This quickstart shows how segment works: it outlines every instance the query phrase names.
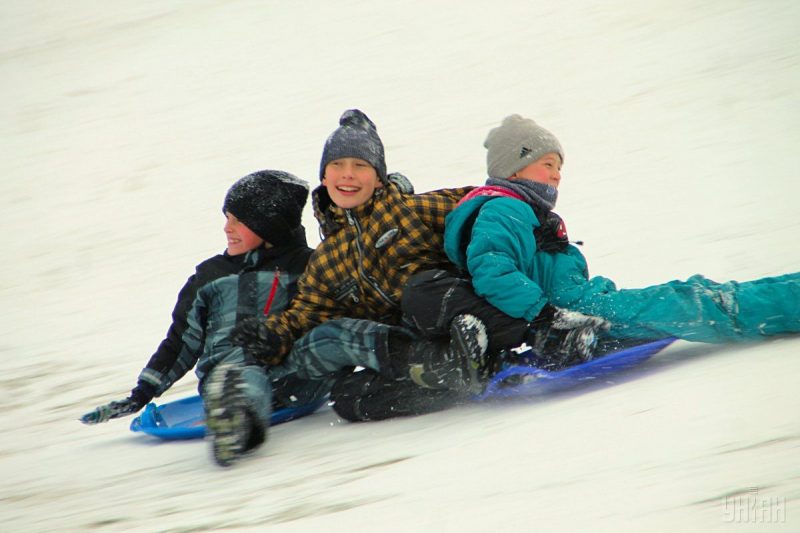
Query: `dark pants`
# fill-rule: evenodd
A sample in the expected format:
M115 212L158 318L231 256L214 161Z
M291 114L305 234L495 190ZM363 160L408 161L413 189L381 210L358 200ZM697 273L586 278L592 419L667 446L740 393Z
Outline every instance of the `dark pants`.
M512 318L500 311L475 293L469 280L444 270L432 270L419 273L411 277L405 286L402 297L403 319L428 338L443 336L449 336L449 326L454 317L460 314L471 314L479 318L485 324L489 338L488 352L493 353L521 345L526 340L529 330L529 323L523 319Z
M370 369L363 370L343 375L334 383L330 396L335 411L343 418L350 421L359 421L382 420L397 417L419 415L443 410L466 400L465 394L450 390L423 389L414 384L410 379L394 380Z
M451 406L463 399L463 395L454 391L423 389L414 384L408 377L407 366L392 359L392 345L413 342L414 334L406 328L378 323L369 320L344 318L328 321L312 330L298 340L281 368L286 372L310 383L320 383L333 381L330 397L334 409L342 418L353 421L379 420L396 417L434 412ZM361 371L354 372L355 367L364 367Z
M518 346L526 340L530 327L525 320L510 318L475 294L469 280L444 270L432 270L419 273L410 278L404 289L401 303L404 323L410 329L429 339L448 338L450 323L456 315L469 313L483 320L489 334L489 353ZM370 345L363 353L367 356L361 364L366 370L340 375L330 392L334 410L346 420L378 420L401 416L415 415L439 411L466 400L465 395L451 391L422 389L408 379L392 379L381 365L384 342L388 345L385 353L391 353L392 339L403 329L384 326L373 333L382 333L374 336L373 341L380 339L378 346ZM345 343L354 346L359 343Z

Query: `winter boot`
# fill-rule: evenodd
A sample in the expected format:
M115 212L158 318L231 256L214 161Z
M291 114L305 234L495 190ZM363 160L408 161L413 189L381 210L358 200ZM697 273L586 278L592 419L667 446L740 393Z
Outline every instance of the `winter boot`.
M419 386L431 389L444 389L462 392L480 393L483 387L481 371L486 365L486 354L488 339L485 326L482 321L473 315L462 314L456 316L450 324L450 342L436 341L416 341L410 345L408 362L410 378Z
M205 391L206 417L208 432L211 438L212 452L215 462L221 466L226 467L231 465L249 451L253 450L266 440L266 428L253 410L245 392L245 386L240 365L224 364L216 367L209 376Z
M535 354L534 365L540 368L548 370L557 370L592 360L596 351L600 333L609 330L610 324L604 319L547 305L536 319L531 323L531 327L528 344L532 346Z

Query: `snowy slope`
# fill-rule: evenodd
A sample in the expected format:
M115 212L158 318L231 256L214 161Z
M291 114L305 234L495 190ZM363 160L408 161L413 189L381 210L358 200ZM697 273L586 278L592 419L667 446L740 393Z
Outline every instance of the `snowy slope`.
M87 408L125 395L166 330L177 290L199 260L224 249L220 208L224 192L235 179L259 168L283 168L316 182L322 145L344 108L360 107L376 122L387 149L388 167L406 173L421 190L483 181L486 132L510 112L532 117L557 135L567 151L558 210L568 221L571 237L583 240L592 270L631 288L701 273L716 279L746 279L800 270L797 147L800 143L800 45L797 34L800 6L792 0L752 1L550 2L404 1L147 1L120 3L5 0L0 6L0 207L3 213L0 318L3 369L0 385L0 531L508 531L800 531L800 395L800 338L787 338L749 346L713 347L681 343L615 382L535 401L471 406L417 418L359 425L340 422L331 410L273 429L267 448L229 471L212 466L205 442L162 444L127 432L128 419L89 429L76 421ZM192 394L196 382L188 375L165 399ZM319 242L310 208L304 217L310 242Z

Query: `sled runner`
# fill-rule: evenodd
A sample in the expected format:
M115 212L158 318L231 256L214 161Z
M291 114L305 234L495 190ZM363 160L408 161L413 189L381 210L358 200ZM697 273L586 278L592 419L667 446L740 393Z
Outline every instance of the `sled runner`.
M206 431L205 417L202 400L199 394L160 405L150 403L145 407L144 411L131 422L130 430L134 432L140 432L167 440L183 440L204 438ZM270 418L270 426L290 421L311 414L324 404L325 400L297 407L286 407L274 410Z

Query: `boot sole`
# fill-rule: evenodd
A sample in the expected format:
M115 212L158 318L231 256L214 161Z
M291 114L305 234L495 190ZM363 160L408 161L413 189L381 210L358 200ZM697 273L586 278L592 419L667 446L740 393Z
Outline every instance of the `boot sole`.
M450 330L451 338L456 342L461 356L462 368L462 380L464 384L464 392L475 394L482 392L484 385L480 379L479 369L482 364L488 346L488 340L486 336L485 327L477 318L470 315L460 315L455 318L451 324Z
M207 426L211 441L213 459L219 465L225 467L229 466L242 456L245 451L248 419L247 410L247 401L243 393L244 383L237 368L231 367L219 367L215 370L207 389Z

